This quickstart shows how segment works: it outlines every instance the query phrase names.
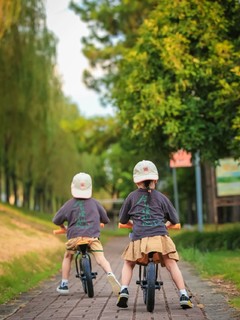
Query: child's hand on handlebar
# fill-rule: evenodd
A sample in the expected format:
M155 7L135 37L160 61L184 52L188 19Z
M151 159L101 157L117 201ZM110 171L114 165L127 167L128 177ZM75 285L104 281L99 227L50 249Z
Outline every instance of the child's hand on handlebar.
M169 229L181 229L181 224L180 223L174 224L173 224L169 221L168 220L165 224L166 228Z
M133 227L133 223L130 219L126 224L119 223L118 226L118 228L126 228L131 229Z

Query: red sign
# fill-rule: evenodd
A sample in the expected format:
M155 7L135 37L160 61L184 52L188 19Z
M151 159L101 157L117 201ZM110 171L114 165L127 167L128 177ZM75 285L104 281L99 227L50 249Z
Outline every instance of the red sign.
M179 150L179 151L173 154L171 159L170 160L170 166L171 168L184 167L190 167L192 166L191 159L191 153L189 153L183 150Z

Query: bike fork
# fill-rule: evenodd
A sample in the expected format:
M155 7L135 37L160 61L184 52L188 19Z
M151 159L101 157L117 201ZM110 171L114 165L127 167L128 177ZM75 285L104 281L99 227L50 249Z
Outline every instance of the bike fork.
M144 290L147 288L146 270L147 266L145 266L143 267L144 269L144 275L142 274L142 266L139 266L139 280L136 281L136 284L140 285L141 289ZM161 288L162 285L163 287L163 282L157 280L158 267L156 264L156 277L155 286L155 290L160 290Z
M83 271L82 269L81 271L81 260L83 259L87 259L87 255L85 254L81 254L79 251L76 255L75 260L76 273L76 277L81 279L82 280L86 280L86 276ZM96 279L97 273L98 272L91 272L92 279ZM81 257L78 256L81 255Z

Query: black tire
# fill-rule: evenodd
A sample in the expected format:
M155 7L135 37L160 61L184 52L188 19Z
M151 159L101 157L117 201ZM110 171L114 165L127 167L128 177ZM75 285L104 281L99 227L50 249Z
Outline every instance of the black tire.
M147 311L151 312L154 310L155 300L155 291L156 275L155 266L154 262L149 262L149 263L146 269L147 284L146 291L146 301Z
M143 281L146 282L147 282L147 277L146 275L147 271L146 273L147 268L146 265L143 269ZM147 291L147 287L146 287L144 288L143 289L143 299L145 305L147 301L146 302Z
M81 281L84 293L87 294L87 291L86 278L85 278L82 264L82 260L79 256L77 263L78 263L78 272L77 272L79 276L79 278Z
M88 295L88 297L92 298L94 295L93 283L92 278L91 266L91 262L88 256L82 258L81 265L82 263L82 271L84 272L85 278L85 282L86 292Z

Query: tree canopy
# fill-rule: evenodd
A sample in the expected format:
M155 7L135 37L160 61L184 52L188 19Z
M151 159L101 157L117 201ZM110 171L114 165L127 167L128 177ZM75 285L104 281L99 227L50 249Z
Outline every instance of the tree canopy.
M62 92L60 78L55 72L56 58L56 38L47 30L45 20L45 9L41 1L27 0L22 3L20 14L7 29L0 40L0 93L1 97L0 110L1 125L0 130L0 174L2 190L0 190L1 195L4 193L8 202L13 194L15 204L21 203L28 207L34 202L31 207L43 209L43 202L45 211L52 210L52 199L64 199L69 193L69 185L66 185L66 177L69 182L73 174L77 169L79 161L79 155L72 135L66 133L61 123L63 115L71 112L70 104L65 98ZM69 168L68 162L72 162Z
M84 51L92 66L101 66L105 72L102 78L94 79L86 72L89 87L99 88L104 85L108 88L108 98L118 110L123 123L129 130L129 136L138 142L138 146L168 154L182 148L193 153L199 149L203 159L214 161L226 156L240 157L240 114L239 97L240 87L239 46L240 4L234 0L202 1L198 0L152 1L102 1L83 1L81 5L71 5L89 25L90 36L83 40L85 47Z
M21 0L14 0L16 1L8 0L1 0L0 3L0 39L6 31L7 30L8 30L13 23L16 22L19 16L21 8Z

